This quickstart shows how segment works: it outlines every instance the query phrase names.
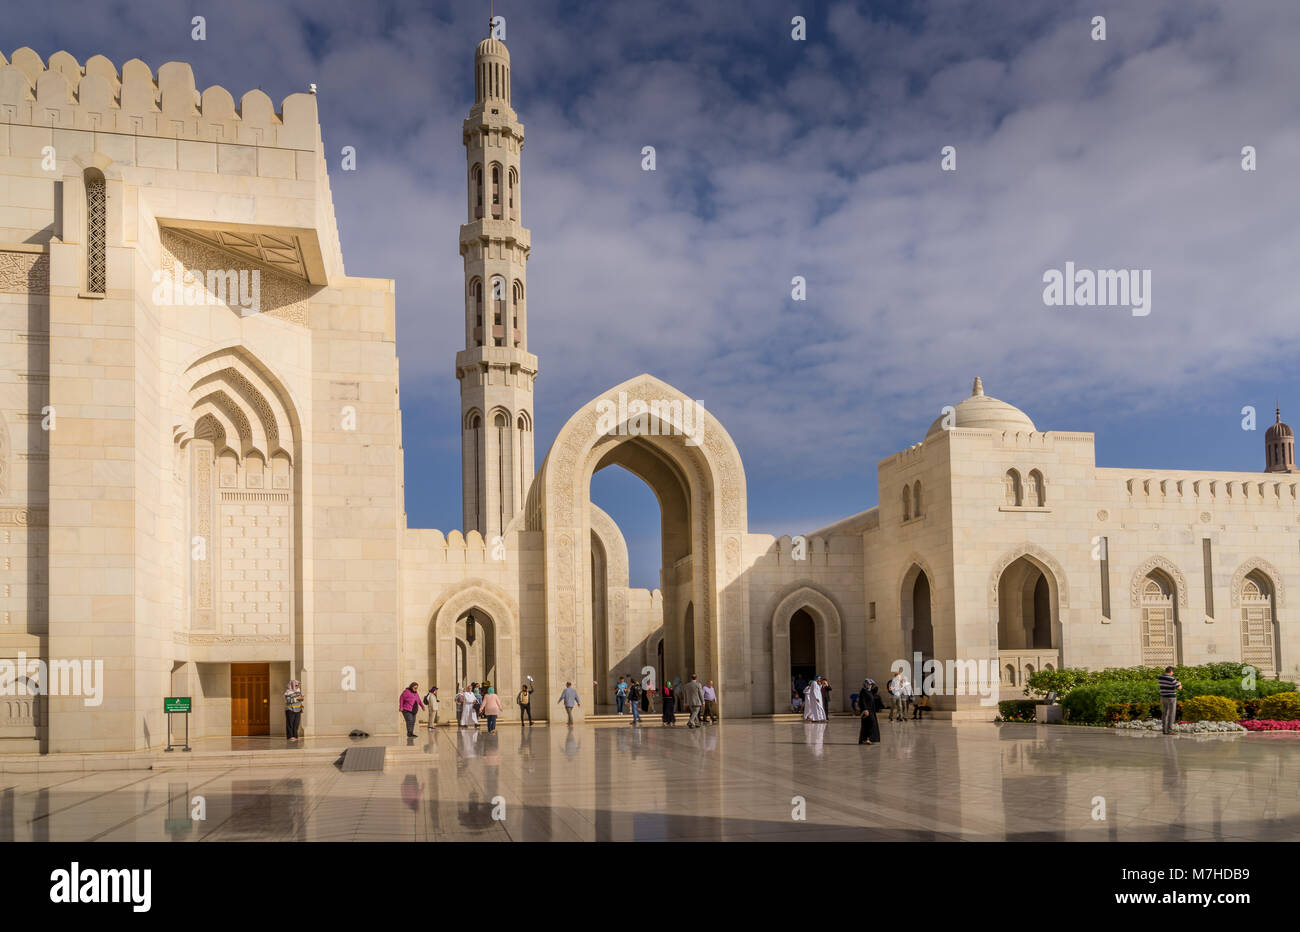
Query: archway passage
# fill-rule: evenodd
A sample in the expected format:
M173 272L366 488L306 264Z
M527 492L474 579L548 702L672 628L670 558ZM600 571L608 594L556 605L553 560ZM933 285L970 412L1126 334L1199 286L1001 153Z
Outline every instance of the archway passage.
M1280 667L1277 649L1278 639L1276 627L1275 598L1275 588L1268 576L1259 570L1253 570L1242 582L1240 597L1241 613L1241 642L1242 662L1255 667L1264 677L1275 677Z
M568 680L589 684L593 681L592 592L584 577L589 572L592 522L591 477L597 470L617 464L642 479L658 498L661 518L661 587L665 645L664 674L683 669L687 661L684 632L687 605L692 606L694 666L701 680L715 680L721 703L741 717L753 712L747 587L741 585L748 532L744 472L736 447L720 423L693 399L650 375L642 375L609 390L573 415L559 433L529 491L525 531L540 532L545 561L547 689Z
M817 674L816 661L816 645L815 622L806 610L800 609L794 613L790 621L790 681L793 688L797 688L799 683L805 683Z
M489 682L497 686L497 668L495 626L489 616L479 611L468 611L457 620L455 627L458 650L458 685L463 686L469 683Z
M1050 569L1033 556L1024 555L1009 563L997 580L997 633L1002 686L1010 687L1021 686L1034 671L1059 668L1060 640L1058 581Z

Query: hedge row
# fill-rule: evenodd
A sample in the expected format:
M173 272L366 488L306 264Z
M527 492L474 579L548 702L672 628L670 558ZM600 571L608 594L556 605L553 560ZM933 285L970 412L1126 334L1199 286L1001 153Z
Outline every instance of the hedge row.
M1159 688L1157 682L1114 682L1091 686L1083 686L1073 689L1062 701L1068 720L1078 722L1099 722L1108 720L1107 711L1109 706L1131 704L1154 706L1156 713L1154 717L1159 717ZM1257 681L1255 690L1243 690L1239 679L1228 680L1184 681L1179 697L1182 702L1202 696L1221 697L1232 700L1240 700L1244 703L1252 700L1260 703L1255 712L1263 717L1262 707L1267 697L1285 693L1296 693L1295 683L1266 680Z
M1041 696L1052 690L1062 698L1076 688L1110 683L1155 682L1164 668L1148 667L1109 668L1099 671L1068 667L1056 670L1039 670L1029 676L1024 695ZM1237 662L1220 662L1193 666L1176 666L1174 674L1182 683L1234 680L1240 682L1247 678L1247 665ZM1255 678L1261 680L1256 671Z

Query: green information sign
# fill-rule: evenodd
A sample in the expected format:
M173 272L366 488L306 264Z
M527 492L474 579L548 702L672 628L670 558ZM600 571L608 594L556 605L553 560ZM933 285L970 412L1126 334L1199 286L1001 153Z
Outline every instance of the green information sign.
M168 697L164 699L164 713L191 713L191 697Z

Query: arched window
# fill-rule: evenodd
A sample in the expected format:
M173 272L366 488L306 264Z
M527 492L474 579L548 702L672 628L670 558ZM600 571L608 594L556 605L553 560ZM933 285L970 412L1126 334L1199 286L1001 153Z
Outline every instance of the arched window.
M493 277L492 282L492 294L493 324L494 328L503 327L505 322L507 298L505 280L500 277Z
M483 346L483 284L481 279L473 278L470 284L470 291L474 303L475 317L476 339L479 346Z
M508 189L510 219L514 221L518 221L518 209L517 204L516 189L518 182L518 173L513 167L508 170Z
M1043 506L1045 502L1045 484L1041 471L1034 469L1029 472L1025 497L1025 503L1029 505Z
M1278 670L1271 580L1258 570L1254 570L1243 581L1240 594L1241 612L1241 636L1242 662L1254 667L1266 677L1272 677Z
M482 166L476 164L472 170L472 180L475 190L476 195L474 219L481 219L483 216L484 198L483 181L483 173Z
M512 303L513 307L512 316L512 327L517 330L519 327L519 307L523 300L524 290L522 282L517 279L513 281L512 290Z
M106 290L106 235L107 229L105 177L96 169L88 169L84 175L86 198L86 228L87 262L86 291L93 294L104 294Z
M910 486L905 485L902 494L902 499L903 521L908 521L911 517L911 490Z
M1022 490L1020 474L1014 468L1007 471L1004 478L1005 504L1012 506L1018 506L1022 504Z
M502 215L501 206L501 165L493 163L491 167L491 182L492 188L491 193L492 215L493 219L501 219Z
M922 498L921 483L918 479L913 486L913 515L918 518L922 516Z
M1141 639L1142 662L1144 666L1162 667L1178 664L1178 623L1173 584L1166 575L1157 570L1149 574L1142 583L1141 598Z

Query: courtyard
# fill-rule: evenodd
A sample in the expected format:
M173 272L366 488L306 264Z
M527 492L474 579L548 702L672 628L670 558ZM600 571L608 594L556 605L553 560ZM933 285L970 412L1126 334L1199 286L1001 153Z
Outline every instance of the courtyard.
M169 755L177 769L24 774L0 772L0 841L575 841L738 840L807 841L1278 841L1295 839L1300 822L1300 765L1294 733L1166 737L1097 728L1016 724L882 723L882 745L858 746L856 718L844 714L823 725L755 719L731 721L699 730L663 728L656 719L635 730L626 724L501 726L495 735L443 726L414 740L389 736L355 742L389 747L383 772L342 773L326 752L347 739L316 739L301 746L302 761L283 739L259 739L263 750L223 765L218 757Z

